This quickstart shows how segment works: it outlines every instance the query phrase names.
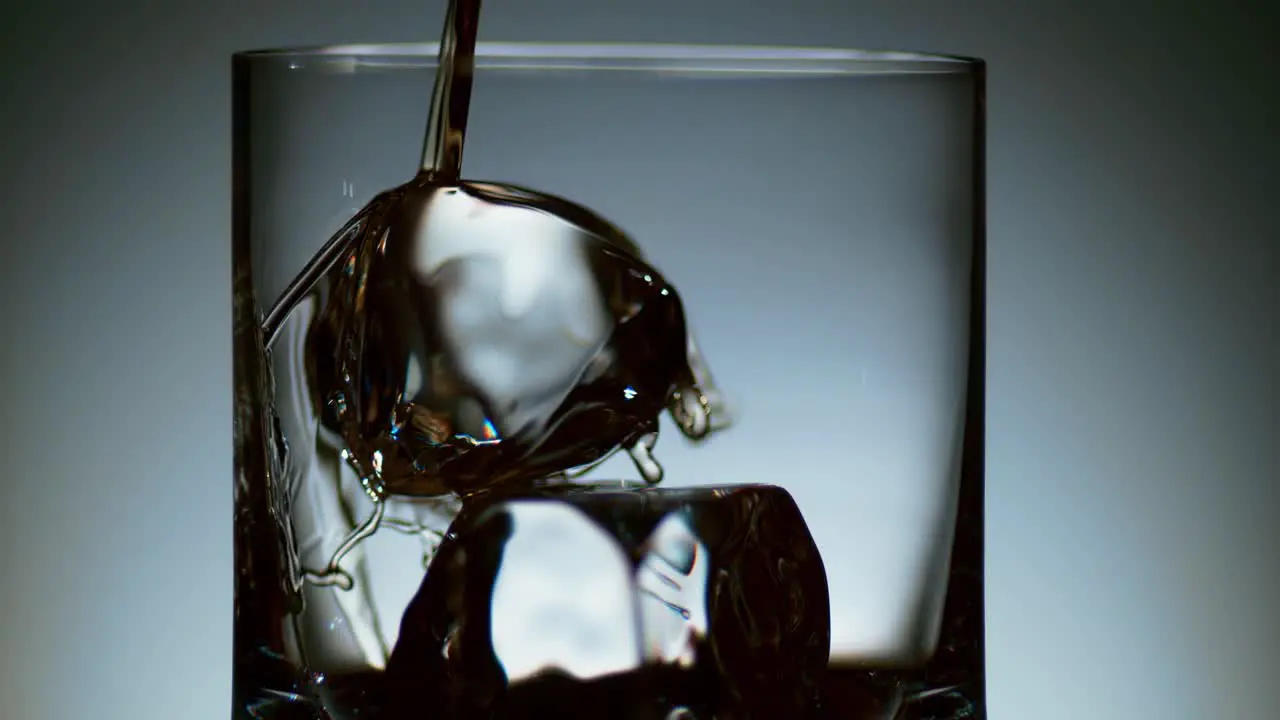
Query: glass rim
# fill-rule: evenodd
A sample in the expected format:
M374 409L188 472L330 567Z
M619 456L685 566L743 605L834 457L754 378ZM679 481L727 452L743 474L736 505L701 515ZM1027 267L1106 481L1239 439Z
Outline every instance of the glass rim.
M477 68L545 70L611 70L850 75L957 74L973 73L985 63L980 58L926 52L824 47L704 44L593 42L478 42L476 48ZM385 43L343 44L246 50L233 53L235 61L287 61L294 70L316 62L329 66L344 66L353 71L359 67L408 68L436 65L439 43L422 43Z

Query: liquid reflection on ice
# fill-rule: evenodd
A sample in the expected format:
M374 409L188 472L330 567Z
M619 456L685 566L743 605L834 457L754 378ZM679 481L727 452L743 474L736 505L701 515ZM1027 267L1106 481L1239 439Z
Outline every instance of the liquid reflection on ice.
M679 512L663 518L650 537L636 569L619 545L601 526L573 506L540 502L511 502L506 507L513 526L494 583L490 608L492 649L512 685L547 671L559 671L584 681L633 670L649 663L692 665L696 656L695 642L708 633L707 594L710 555Z
M623 551L599 525L572 506L547 503L511 503L508 507L513 527L494 584L491 605L493 651L509 682L517 682L549 669L558 669L584 680L636 668L641 660L629 565Z
M696 660L696 642L705 637L708 631L707 603L709 574L709 553L690 527L682 512L665 517L655 529L646 544L647 550L636 572L636 582L645 659L650 662L673 663L689 668Z
M539 426L558 409L612 333L614 320L589 263L580 229L547 213L530 213L527 208L493 203L463 192L441 194L422 219L424 241L414 245L414 265L421 278L435 278L439 301L439 334L463 381L483 391L483 405L493 409L492 418L502 436L521 436L543 430ZM482 428L458 426L473 435L483 433ZM407 395L415 398L423 388L414 388Z

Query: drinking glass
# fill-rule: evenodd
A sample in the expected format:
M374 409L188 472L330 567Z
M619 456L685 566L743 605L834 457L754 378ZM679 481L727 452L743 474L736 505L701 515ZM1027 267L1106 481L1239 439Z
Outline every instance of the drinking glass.
M795 500L825 566L830 661L814 718L985 718L982 597L984 305L984 65L977 59L900 52L704 46L479 43L468 123L465 178L513 183L571 199L621 227L680 292L688 325L715 385L716 432L701 442L687 441L664 416L654 455L665 469L662 488L764 484L782 487ZM378 718L378 678L399 638L401 620L459 506L449 498L389 504L379 530L353 544L340 574L316 574L371 510L343 457L342 439L325 428L300 348L313 320L304 315L265 334L271 307L330 237L377 193L405 182L417 171L437 63L435 44L351 46L247 52L234 56L235 631L234 718ZM624 453L585 470L574 482L639 478ZM421 717L446 717L437 698L423 696Z

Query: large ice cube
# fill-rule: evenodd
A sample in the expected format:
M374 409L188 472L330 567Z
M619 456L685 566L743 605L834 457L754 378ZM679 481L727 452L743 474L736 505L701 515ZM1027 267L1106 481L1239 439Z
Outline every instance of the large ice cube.
M559 198L507 185L468 182L442 187L421 179L378 196L363 212L331 270L317 286L322 310L307 339L307 364L317 404L326 407L324 422L342 436L349 457L374 495L431 496L453 491L465 496L480 489L540 478L597 461L619 447L636 448L637 464L652 482L661 471L646 458L661 411L668 408L685 434L698 439L711 429L713 404L706 369L689 336L679 295L621 231L587 209Z
M829 614L826 578L820 556L791 497L779 487L748 486L670 490L591 486L548 488L523 498L471 503L456 519L416 597L407 608L386 672L386 709L394 720L464 717L523 718L527 717L714 718L721 720L800 718L810 710L829 656Z

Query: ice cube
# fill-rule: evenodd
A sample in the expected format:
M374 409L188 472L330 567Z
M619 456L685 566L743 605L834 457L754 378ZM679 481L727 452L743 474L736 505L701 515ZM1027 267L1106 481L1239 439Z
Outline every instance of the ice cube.
M307 338L307 366L325 424L343 438L348 456L372 495L433 496L452 491L464 496L489 487L518 484L595 462L619 448L636 448L637 468L655 482L661 469L648 455L662 410L669 410L687 436L698 438L712 430L715 393L698 349L689 336L680 296L624 233L589 210L562 199L513 186L470 182L444 187L422 179L380 195L364 210L328 274L316 285L322 309Z
M688 489L632 489L600 485L545 488L524 497L473 501L457 517L414 600L408 606L386 672L388 717L400 720L434 717L578 717L763 719L800 718L810 710L829 657L829 611L825 570L797 506L784 489L758 485Z

